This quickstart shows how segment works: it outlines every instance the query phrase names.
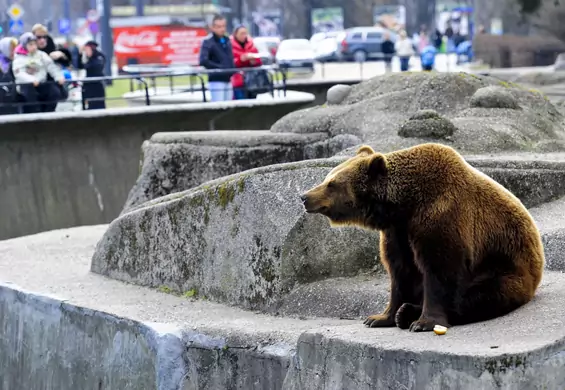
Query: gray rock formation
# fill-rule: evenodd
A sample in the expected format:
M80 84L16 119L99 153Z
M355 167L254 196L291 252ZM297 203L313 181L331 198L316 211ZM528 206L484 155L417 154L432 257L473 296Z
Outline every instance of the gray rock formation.
M330 88L327 93L327 105L337 105L344 101L351 91L353 86L341 84L337 84Z
M360 272L371 270L377 265L377 234L357 229L330 229L323 217L306 215L298 195L318 182L336 163L331 161L312 160L305 162L260 168L211 182L183 193L172 194L144 204L122 215L112 223L97 247L92 263L92 270L119 280L155 287L164 286L178 292L194 290L210 299L251 309L276 311L282 297L298 283L306 283L333 277L356 275Z
M521 108L521 107L514 95L504 88L500 86L488 86L477 90L471 97L470 102L470 106L474 108L508 109L517 110Z
M140 174L136 183L130 192L124 208L124 212L133 207L153 199L173 193L188 190L210 180L258 167L280 163L332 156L343 149L359 144L361 140L353 135L341 134L331 138L325 133L307 134L285 133L274 133L267 131L207 131L203 132L191 132L157 133L143 144Z
M409 120L402 124L398 132L398 135L405 138L422 138L443 139L448 140L451 135L457 130L453 123L446 118L442 116L434 110L422 110L417 112L409 118Z
M303 109L287 115L274 124L271 131L278 132L314 133L325 132L331 135L344 134L353 134L377 150L386 152L433 140L448 144L465 154L508 151L550 151L565 150L564 117L541 93L493 78L462 73L408 72L376 77L354 86L346 98L339 104ZM434 110L446 120L439 126L431 126L431 119L420 119L406 122L410 117L421 110Z

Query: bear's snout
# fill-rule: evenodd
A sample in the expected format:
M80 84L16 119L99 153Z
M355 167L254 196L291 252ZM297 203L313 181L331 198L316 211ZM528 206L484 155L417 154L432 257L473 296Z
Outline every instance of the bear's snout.
M307 192L300 195L300 199L305 208L306 212L310 213L312 210L312 204L309 194L308 196L308 192Z
M307 213L319 213L326 209L325 202L320 199L320 197L310 191L308 191L300 195L300 198L304 206Z

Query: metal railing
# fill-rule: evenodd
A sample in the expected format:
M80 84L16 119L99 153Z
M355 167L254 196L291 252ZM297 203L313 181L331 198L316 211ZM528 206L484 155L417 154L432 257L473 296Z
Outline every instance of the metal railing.
M275 91L280 91L286 98L287 86L287 70L276 66L263 66L259 67L225 69L217 70L209 70L200 68L188 69L182 71L168 72L138 72L137 74L86 78L65 80L64 86L67 90L77 87L99 82L104 84L109 81L129 80L130 92L143 91L143 96L146 106L151 105L151 89L157 92L158 84L156 80L166 78L168 81L168 87L171 95L189 92L202 94L202 102L208 102L206 94L208 90L206 78L210 75L217 74L230 74L264 71L268 77L270 93L274 97ZM13 82L0 83L0 90L8 92L11 97L10 101L0 101L0 107L16 107L19 114L23 112L26 105L52 105L68 101L69 99L47 100L28 102L20 92L21 87L32 85L33 83ZM81 92L81 105L83 110L87 109L88 102L120 100L124 97L114 97L86 98ZM180 88L175 86L175 80L182 77L189 78L189 86ZM43 84L59 85L54 81L47 81Z

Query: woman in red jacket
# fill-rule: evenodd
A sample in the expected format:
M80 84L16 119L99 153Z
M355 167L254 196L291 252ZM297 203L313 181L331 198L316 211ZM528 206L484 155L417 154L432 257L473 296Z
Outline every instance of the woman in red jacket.
M244 68L257 67L262 65L262 62L258 54L258 50L254 45L251 38L248 35L247 29L243 26L239 26L234 31L231 37L231 41L234 61L236 68ZM256 97L254 93L248 93L245 88L245 81L243 72L238 72L233 75L231 79L234 95L234 99L252 99Z

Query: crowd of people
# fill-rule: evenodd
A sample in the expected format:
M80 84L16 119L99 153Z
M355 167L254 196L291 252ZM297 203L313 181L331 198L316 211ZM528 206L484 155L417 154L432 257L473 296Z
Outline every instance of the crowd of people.
M397 41L393 43L391 40L390 35L386 35L381 47L383 53L387 71L391 71L391 65L392 59L395 55L399 58L401 71L408 71L410 67L410 59L417 54L420 58L422 70L429 71L433 69L436 56L444 44L446 53L455 53L459 56L465 55L469 61L472 59L472 51L471 44L466 45L466 37L462 36L454 31L451 25L447 24L443 35L437 28L432 35L428 34L426 27L422 26L419 32L414 34L412 38L408 37L406 31L400 29Z
M256 98L257 93L269 89L270 81L265 71L241 72L234 72L234 69L259 67L263 65L252 39L243 25L235 28L231 36L227 36L227 21L222 15L215 15L210 26L211 34L202 42L199 60L201 66L212 71L208 76L208 85L212 101L221 101Z
M98 50L98 43L89 40L81 49L75 46L71 49L55 44L46 27L40 24L35 24L31 31L23 34L18 38L8 37L0 39L0 115L22 113L54 112L58 103L68 98L68 84L72 77L71 71L84 69L87 77L104 77L105 56ZM105 96L104 83L100 81L83 82L82 89L82 95L88 109L100 109L105 108Z
M233 72L238 68L250 68L262 66L262 62L258 55L258 51L244 26L237 26L230 37L226 35L226 19L220 15L216 15L213 19L210 27L211 33L202 43L199 62L202 67L212 71L208 76L209 88L212 101L220 101L255 98L256 94L249 86L268 82L260 72ZM392 60L396 55L399 59L401 71L408 71L410 67L410 61L415 56L419 56L422 70L431 71L434 67L436 55L441 51L442 45L446 45L447 52L461 54L457 52L457 47L463 47L465 37L458 35L451 26L447 25L443 34L437 29L430 35L424 25L411 39L404 30L398 31L398 38L394 43L389 34L385 35L381 48L387 71L392 69ZM470 58L472 54L469 47L464 54Z
M410 60L414 55L419 54L423 71L432 71L435 61L435 57L437 53L437 49L427 41L423 40L419 41L420 44L415 43L412 39L409 38L404 30L401 30L398 35L398 39L394 43L391 39L390 34L385 34L384 39L381 45L381 50L384 56L385 67L388 73L392 68L392 60L395 55L399 58L400 66L400 70L403 72L408 71L410 67Z

